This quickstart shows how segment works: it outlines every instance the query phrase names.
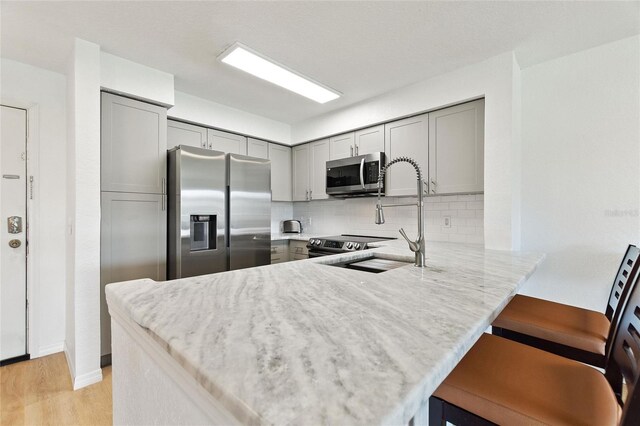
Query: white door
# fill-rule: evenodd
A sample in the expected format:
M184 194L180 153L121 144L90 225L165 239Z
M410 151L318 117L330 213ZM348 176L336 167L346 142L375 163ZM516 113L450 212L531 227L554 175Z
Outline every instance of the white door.
M0 114L0 173L2 177L0 181L0 224L1 230L0 253L0 361L27 355L26 312L26 249L27 245L26 208L26 110L2 106Z

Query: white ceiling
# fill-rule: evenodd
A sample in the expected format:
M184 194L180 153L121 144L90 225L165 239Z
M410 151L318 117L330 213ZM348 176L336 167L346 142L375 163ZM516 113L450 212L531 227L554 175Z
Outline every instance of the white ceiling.
M396 2L237 2L233 1L173 2L17 2L1 1L1 34L0 55L64 74L74 36L99 44L104 51L174 74L177 90L287 123L294 123L353 104L394 89L512 50L522 67L640 33L640 2ZM341 99L322 105L264 82L216 61L216 56L236 40L344 94Z

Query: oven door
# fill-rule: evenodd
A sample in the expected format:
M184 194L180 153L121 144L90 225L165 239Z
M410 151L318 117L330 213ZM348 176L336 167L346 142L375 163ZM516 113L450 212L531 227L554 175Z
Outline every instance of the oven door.
M308 256L309 258L313 258L331 255L337 254L339 253L334 252L319 250L309 250L308 252Z
M326 194L334 196L363 195L377 193L377 180L385 161L384 152L358 156L337 160L328 161L326 164ZM384 194L384 181L382 191Z

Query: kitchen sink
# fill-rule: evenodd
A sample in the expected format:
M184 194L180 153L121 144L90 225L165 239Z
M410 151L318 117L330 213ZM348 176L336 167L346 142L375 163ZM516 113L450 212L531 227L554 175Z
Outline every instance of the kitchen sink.
M395 259L384 258L376 255L370 255L365 257L356 259L352 259L348 261L335 262L331 263L323 263L326 265L361 271L373 273L380 273L401 267L414 264L413 263Z

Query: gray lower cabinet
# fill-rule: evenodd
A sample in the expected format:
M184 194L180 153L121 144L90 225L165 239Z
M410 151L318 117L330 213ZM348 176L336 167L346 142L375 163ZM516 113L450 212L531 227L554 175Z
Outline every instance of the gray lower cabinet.
M101 355L108 355L111 351L110 319L105 299L104 286L109 283L144 278L161 281L166 279L166 214L166 195L148 194L101 192L101 245L100 249L101 267Z
M168 120L167 133L167 147L170 149L179 145L203 148L208 148L207 135L207 128L172 120Z
M108 191L162 194L165 188L166 180L167 120L166 108L102 92L101 133L101 191Z

